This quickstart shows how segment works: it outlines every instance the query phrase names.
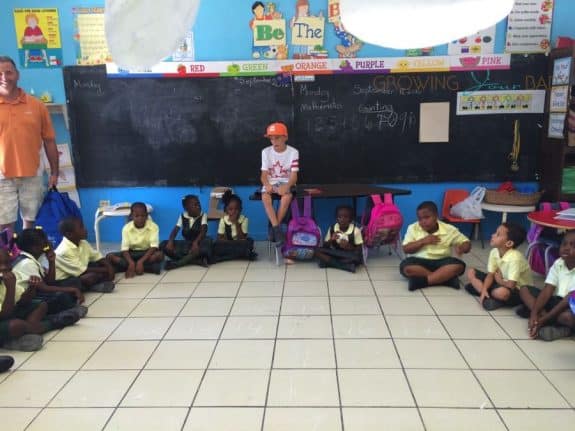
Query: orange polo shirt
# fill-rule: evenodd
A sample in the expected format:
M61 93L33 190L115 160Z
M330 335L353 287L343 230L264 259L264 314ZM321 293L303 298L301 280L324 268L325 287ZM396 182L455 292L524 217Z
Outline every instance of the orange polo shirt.
M40 152L44 140L55 140L55 134L49 113L43 102L27 94L19 88L19 97L12 101L7 101L0 98L0 172L7 178L37 176L40 163Z

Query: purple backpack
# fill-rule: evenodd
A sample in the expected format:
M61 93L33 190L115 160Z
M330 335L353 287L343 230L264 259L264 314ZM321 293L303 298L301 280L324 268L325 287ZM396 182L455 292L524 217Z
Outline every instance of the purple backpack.
M533 271L544 276L550 267L558 257L558 251L561 238L557 234L555 229L547 228L533 223L530 228L527 234L527 239L529 244L526 253L527 258L529 265ZM552 211L553 207L551 203L547 202L543 202L540 206L540 211ZM570 208L569 202L559 202L559 208L562 210Z
M16 244L16 236L13 231L9 228L4 228L0 233L0 249L6 250L9 254L12 261L19 255L20 251Z
M291 210L292 218L288 225L286 236L286 242L282 249L283 256L300 260L309 260L313 257L315 249L320 245L321 239L321 233L319 228L311 216L311 195L304 196L304 211L303 216L300 216L297 199L294 199L291 204Z
M367 247L376 247L383 244L390 244L398 239L403 222L403 218L399 209L393 202L393 198L391 193L385 193L383 202L380 195L371 195L371 199L373 206L370 211L367 207L362 219L364 241Z

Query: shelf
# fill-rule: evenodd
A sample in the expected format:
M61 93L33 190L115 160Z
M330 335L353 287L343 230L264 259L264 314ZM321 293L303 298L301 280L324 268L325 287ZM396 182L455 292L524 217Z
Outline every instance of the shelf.
M69 130L69 122L67 110L67 104L47 103L45 104L50 114L58 114L62 115L65 123L66 128Z

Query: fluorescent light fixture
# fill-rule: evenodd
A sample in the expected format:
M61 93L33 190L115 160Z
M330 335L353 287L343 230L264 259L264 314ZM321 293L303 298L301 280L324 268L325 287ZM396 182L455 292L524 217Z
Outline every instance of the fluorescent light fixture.
M475 33L497 23L509 14L514 4L514 0L340 0L340 8L341 20L347 31L365 42L390 48L401 49L421 48L443 44Z
M134 69L149 68L175 52L179 44L194 24L198 9L200 0L106 0L105 7L105 25L107 42L114 62L122 67Z

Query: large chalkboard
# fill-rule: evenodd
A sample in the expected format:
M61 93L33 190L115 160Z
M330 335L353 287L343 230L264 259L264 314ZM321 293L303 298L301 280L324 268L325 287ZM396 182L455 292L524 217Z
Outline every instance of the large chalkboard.
M546 88L547 59L543 55L513 56L511 70L471 72L374 75L318 75L313 82L294 82L292 78L268 77L169 79L108 78L103 67L65 67L64 74L70 119L70 129L78 184L83 187L101 186L255 184L259 182L261 149L268 144L263 135L267 123L279 120L287 123L290 131L289 143L300 150L301 181L308 183L382 183L405 182L534 180L538 168L537 157L541 134L542 114L521 114L456 116L457 91ZM449 101L451 106L449 143L420 144L419 140L419 103ZM513 122L520 119L521 140L520 171L510 173L508 157L513 141Z

